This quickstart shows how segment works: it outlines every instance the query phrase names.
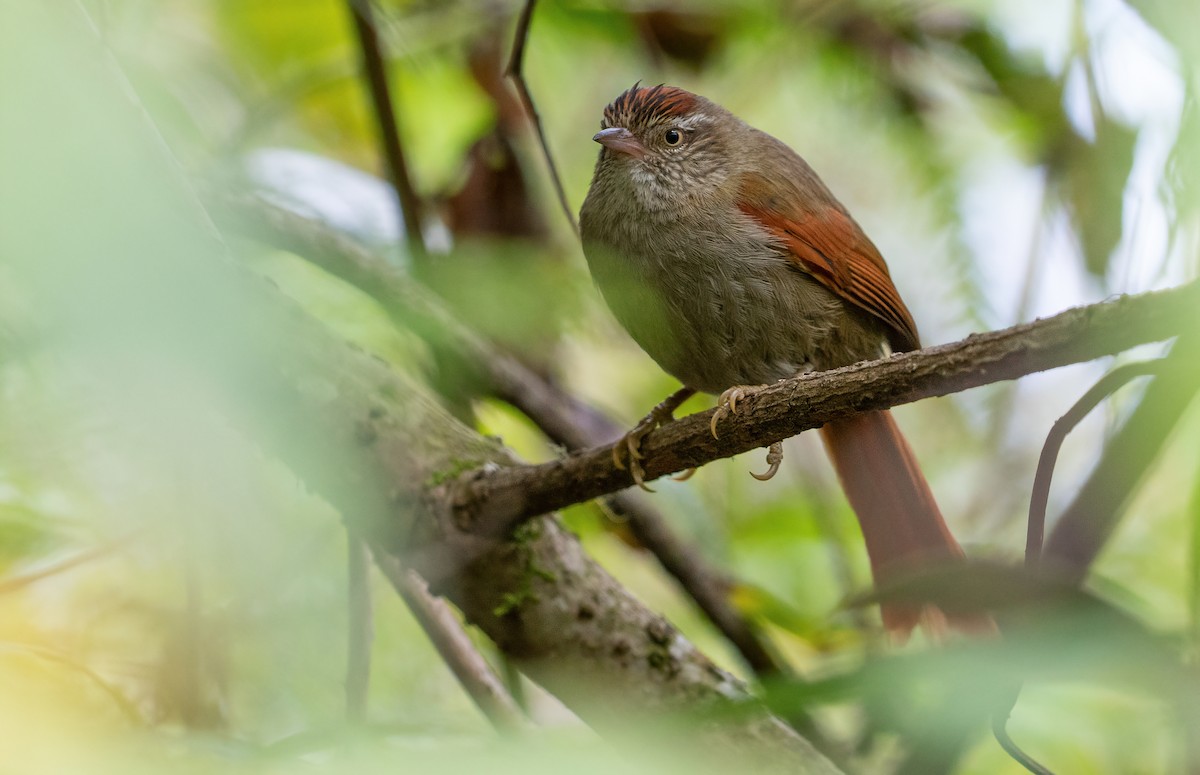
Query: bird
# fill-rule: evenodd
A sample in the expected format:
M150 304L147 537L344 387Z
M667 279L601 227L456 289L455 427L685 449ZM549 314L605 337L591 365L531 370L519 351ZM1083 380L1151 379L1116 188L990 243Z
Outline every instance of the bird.
M618 466L624 453L636 483L643 484L641 440L697 391L720 396L711 432L758 388L802 373L832 369L920 348L917 328L877 247L806 161L782 141L754 127L705 97L671 85L642 86L639 82L605 106L595 141L602 145L580 216L581 240L591 274L612 313L641 348L684 387L653 409L613 450ZM843 489L861 527L876 584L939 563L961 559L964 553L948 528L914 454L889 411L867 411L828 423L819 430ZM936 608L885 601L880 612L887 631L905 637ZM778 442L768 452L769 470L758 478L773 477L783 456Z

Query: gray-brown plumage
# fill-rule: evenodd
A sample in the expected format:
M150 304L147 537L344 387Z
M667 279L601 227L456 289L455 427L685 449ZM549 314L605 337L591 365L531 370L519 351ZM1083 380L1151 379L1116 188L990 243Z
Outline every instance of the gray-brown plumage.
M618 320L661 367L691 389L717 394L739 386L769 383L806 371L830 369L920 346L917 331L877 249L805 161L784 144L708 100L675 87L634 87L608 105L596 141L603 145L580 217L584 250L595 281ZM932 559L961 556L911 452L888 412L871 412L826 426L822 433L851 503L860 518L876 577ZM906 633L916 622L918 611L889 605L883 613L888 628ZM636 430L631 456L648 425Z

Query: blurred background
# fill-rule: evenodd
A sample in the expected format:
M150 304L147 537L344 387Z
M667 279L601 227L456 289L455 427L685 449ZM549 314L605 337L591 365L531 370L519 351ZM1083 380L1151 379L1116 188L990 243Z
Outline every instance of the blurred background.
M372 9L422 233L403 227L348 4L337 0L65 0L6 7L0 37L0 721L0 769L12 772L137 771L370 771L404 765L419 770L629 768L550 697L515 677L541 730L518 744L502 742L459 687L404 606L375 574L373 658L366 724L346 725L343 691L347 644L347 545L340 517L237 419L257 410L253 396L224 396L203 377L221 337L269 339L249 299L202 268L233 263L266 279L343 337L432 387L458 417L534 461L552 460L562 449L451 351L436 325L408 325L365 287L295 246L339 238L378 259L482 341L626 427L677 387L617 326L593 287L525 110L504 72L521 3L379 0ZM543 0L533 16L523 67L573 214L583 200L598 149L591 139L607 102L635 82L676 84L705 95L799 150L878 244L928 346L1119 295L1181 285L1200 269L1200 121L1196 109L1200 7L1168 0L619 2ZM842 605L871 584L860 534L816 437L790 439L781 476L760 484L761 451L706 466L687 482L658 481L652 504L731 581L731 599L785 663L823 689L781 688L782 702L803 705L851 772L890 772L905 763L896 729L936 736L953 723L949 669L926 640L878 660L878 614ZM1057 772L1168 772L1200 766L1186 739L1200 720L1174 692L1195 689L1192 661L1200 640L1200 415L1193 406L1178 422L1088 577L1088 601L1120 623L1031 638L1024 658L1038 665L1008 725L1019 744ZM1019 563L1036 460L1052 423L1114 364L1165 352L1158 346L896 409L953 529L972 556ZM736 652L610 510L581 504L564 515L594 558L731 672L753 679ZM1113 432L1140 402L1140 384L1103 403L1066 441L1050 498L1050 520L1073 498ZM959 733L953 772L1021 772L981 726ZM503 670L501 656L479 635L478 647ZM984 661L953 669L987 672Z

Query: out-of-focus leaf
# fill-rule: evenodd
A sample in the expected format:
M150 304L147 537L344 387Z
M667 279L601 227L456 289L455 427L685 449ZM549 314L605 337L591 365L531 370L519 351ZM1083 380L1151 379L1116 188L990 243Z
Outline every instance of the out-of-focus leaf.
M1157 32L1173 43L1181 57L1195 65L1200 63L1200 54L1197 50L1195 32L1200 29L1200 4L1170 0L1129 0L1129 4L1139 12L1144 20L1153 26Z
M697 13L692 9L685 10L681 8L659 8L631 13L631 17L652 57L658 58L665 57L698 71L708 64L716 52L724 34L728 32L729 19L724 15L712 13Z
M960 39L959 43L963 50L971 53L990 78L990 84L1010 106L1026 117L1026 126L1034 133L1040 144L1069 130L1062 107L1062 83L1046 71L1040 62L1013 52L995 30L980 26L967 31Z
M763 587L746 583L736 583L730 591L730 598L735 607L750 619L764 621L800 638L810 647L822 651L849 647L860 642L862 638L858 631L842 624L831 623L824 617L808 615Z
M979 638L963 652L978 650L981 656L1003 657L1016 677L1081 679L1105 660L1113 660L1106 668L1106 680L1128 680L1128 686L1163 692L1166 697L1189 689L1198 679L1183 668L1179 660L1178 642L1154 633L1124 611L1086 591L1058 581L1052 573L1041 573L989 563L970 562L947 566L890 583L873 594L859 598L858 602L879 601L929 602L951 612L975 611L984 608L994 611L1001 628L998 638ZM938 661L938 652L920 658ZM1130 653L1140 654L1141 659L1130 661ZM1021 658L1008 660L1006 655Z
M423 263L413 271L424 282L446 300L468 326L515 351L545 358L556 340L561 322L569 318L578 305L581 289L570 269L555 255L520 242L506 244L470 243L460 246L453 254Z
M1190 616L1190 645L1193 657L1200 656L1200 470L1193 481L1193 487L1190 500L1191 536L1188 559L1190 566L1189 612Z
M1185 104L1178 139L1172 154L1168 168L1169 184L1173 190L1176 205L1181 211L1193 213L1200 209L1200 106L1195 95L1191 95ZM1193 261L1193 266L1200 266L1200 257Z
M0 572L13 563L45 549L53 540L52 524L39 512L20 502L0 503Z
M1097 122L1095 140L1090 142L1073 133L1064 135L1062 144L1050 155L1051 181L1057 180L1081 241L1085 268L1095 276L1103 278L1109 265L1110 258L1122 235L1124 188L1132 168L1137 132L1101 116Z
M1177 641L1151 632L1127 614L1084 592L1033 579L1021 580L1017 572L971 566L940 575L940 603L964 598L947 587L952 583L973 587L973 596L988 596L1011 603L1001 635L976 639L917 653L902 653L870 658L860 667L819 680L798 684L775 683L770 690L771 705L784 714L851 699L864 699L869 713L879 728L897 731L922 757L957 756L966 740L984 735L987 722L995 713L1006 713L1021 683L1102 687L1164 703L1164 716L1200 720L1200 677L1181 663ZM994 595L983 592L990 584L1002 588ZM1057 743L1069 750L1073 742L1062 740Z
M385 181L335 160L303 151L285 148L260 148L245 157L245 172L264 199L296 214L320 222L373 248L395 247L396 251L385 255L402 256L400 245L404 235L394 189Z
M257 72L270 75L295 73L299 68L306 68L315 62L337 57L353 58L354 54L351 45L349 12L344 3L328 0L301 0L289 3L287 13L281 13L278 5L270 0L222 0L216 4L216 20L223 40Z
M984 29L975 29L962 37L963 48L973 53L990 77L996 89L1012 107L1024 115L1033 135L1035 158L1046 164L1051 185L1056 187L1070 214L1080 238L1085 267L1094 275L1103 277L1114 249L1121 238L1124 187L1132 168L1137 133L1102 114L1094 116L1095 140L1082 138L1069 122L1064 104L1064 84L1062 78L1046 73L1041 65L1014 55L998 36Z

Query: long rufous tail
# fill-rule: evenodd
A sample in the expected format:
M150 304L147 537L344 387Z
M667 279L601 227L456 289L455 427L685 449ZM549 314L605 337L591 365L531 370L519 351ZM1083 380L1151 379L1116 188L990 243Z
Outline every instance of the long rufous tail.
M911 449L889 411L872 411L827 424L820 431L843 488L861 526L876 583L886 580L891 573L916 569L924 563L961 558L963 553L947 526ZM913 607L889 603L882 606L881 612L885 628L905 637L921 620L921 611Z

